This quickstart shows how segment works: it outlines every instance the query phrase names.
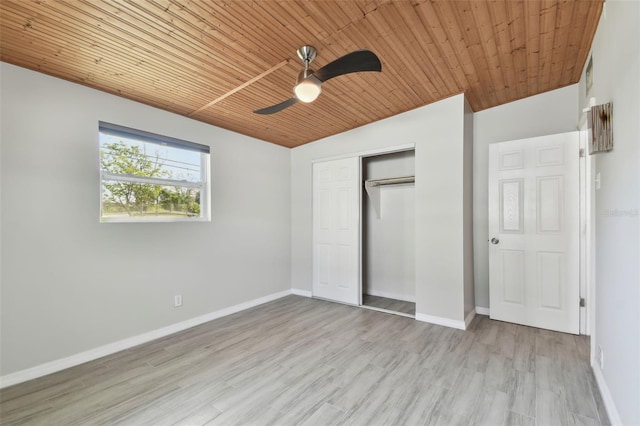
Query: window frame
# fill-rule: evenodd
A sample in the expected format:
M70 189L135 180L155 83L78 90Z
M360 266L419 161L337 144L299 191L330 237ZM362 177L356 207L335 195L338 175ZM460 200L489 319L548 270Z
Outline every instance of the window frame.
M99 223L154 223L195 222L211 222L211 207L210 196L211 192L210 171L210 150L209 146L135 129L110 123L99 121L98 126L98 164L100 177L99 182ZM113 173L103 170L101 156L101 138L102 134L153 144L161 147L166 146L200 153L200 181L196 182L178 179L136 176L137 175ZM104 181L128 182L166 186L175 186L185 188L194 188L200 190L200 215L192 217L181 217L143 216L133 217L129 216L117 217L103 217Z

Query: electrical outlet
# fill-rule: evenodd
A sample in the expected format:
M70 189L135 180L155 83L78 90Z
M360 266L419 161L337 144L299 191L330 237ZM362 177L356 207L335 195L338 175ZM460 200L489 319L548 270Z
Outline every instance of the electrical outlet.
M182 299L182 295L180 294L178 294L174 296L174 307L178 307L182 306L183 302Z
M603 371L604 369L604 354L603 349L601 345L598 345L598 352L599 358L600 370Z

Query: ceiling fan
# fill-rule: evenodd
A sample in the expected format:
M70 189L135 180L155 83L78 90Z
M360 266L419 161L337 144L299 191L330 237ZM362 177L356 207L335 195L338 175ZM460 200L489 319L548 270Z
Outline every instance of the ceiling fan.
M299 101L307 103L314 101L321 92L321 84L326 81L332 78L351 73L369 71L373 71L380 72L382 67L379 58L372 52L368 50L356 50L335 60L315 71L309 68L309 64L313 61L317 54L316 48L310 46L303 46L297 50L298 57L304 62L304 68L299 74L297 78L296 84L293 89L294 97L280 103L264 108L253 111L254 113L265 115L276 113L283 110L288 107L293 105Z

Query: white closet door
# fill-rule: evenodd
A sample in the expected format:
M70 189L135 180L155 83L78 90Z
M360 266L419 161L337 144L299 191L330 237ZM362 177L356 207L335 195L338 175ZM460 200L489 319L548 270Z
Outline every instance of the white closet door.
M489 168L490 318L531 326L577 334L579 330L579 180L578 165L579 153L577 132L574 132L490 145Z
M359 231L360 157L356 157L313 164L313 296L355 305L360 305L359 264Z

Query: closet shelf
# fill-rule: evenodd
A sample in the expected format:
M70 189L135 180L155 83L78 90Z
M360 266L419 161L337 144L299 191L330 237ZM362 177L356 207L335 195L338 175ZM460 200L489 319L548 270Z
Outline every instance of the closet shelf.
M365 186L374 187L386 185L390 185L407 183L411 183L415 182L415 176L403 176L401 177L396 177L380 179L371 179L365 181Z
M388 185L392 185L410 183L415 183L415 176L403 176L401 177L395 177L380 179L371 179L365 181L365 189L372 203L374 209L376 213L376 216L379 220L380 216L380 192L379 187Z

